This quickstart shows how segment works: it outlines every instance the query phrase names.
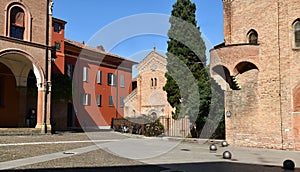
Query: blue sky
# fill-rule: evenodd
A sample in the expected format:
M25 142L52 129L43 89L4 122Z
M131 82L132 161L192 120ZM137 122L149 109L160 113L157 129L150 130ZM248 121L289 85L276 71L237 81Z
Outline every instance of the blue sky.
M138 62L155 46L160 53L165 54L167 47L167 37L168 23L165 19L171 14L172 6L177 0L88 0L84 1L80 0L54 0L53 16L60 19L67 21L66 30L66 38L80 42L84 41L88 44L94 46L103 45L106 50L113 53L133 60ZM223 40L223 21L222 0L192 0L197 6L196 18L201 31L207 41L207 48L209 49L214 45L221 43ZM152 29L159 29L154 33L147 32L134 35L136 27L147 27L150 22ZM126 32L131 29L131 36L119 38L120 32ZM155 16L152 18L148 17ZM156 34L158 32L161 34Z

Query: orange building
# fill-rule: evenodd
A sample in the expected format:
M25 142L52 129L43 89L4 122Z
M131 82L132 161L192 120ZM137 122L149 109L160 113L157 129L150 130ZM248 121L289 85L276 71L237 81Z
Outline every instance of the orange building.
M52 99L52 121L56 129L70 129L74 128L93 129L110 129L112 118L122 118L124 115L124 98L131 92L132 72L132 66L136 63L119 56L106 52L102 46L96 48L84 45L86 44L70 40L64 38L65 26L66 22L55 18L53 18L52 31L52 45L56 50L55 55L56 55L52 70L53 73L59 73L68 76L72 82L73 92L72 98L64 99Z

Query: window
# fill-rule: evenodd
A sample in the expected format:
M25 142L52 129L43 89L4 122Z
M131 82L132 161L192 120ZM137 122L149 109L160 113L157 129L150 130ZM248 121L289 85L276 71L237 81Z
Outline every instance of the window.
M61 49L61 45L59 41L56 41L55 43L55 47L56 51L60 51Z
M120 107L123 108L124 106L124 97L120 97Z
M82 105L86 106L90 105L90 94L84 93L82 94L81 95L81 101Z
M69 78L72 78L73 76L75 66L68 64L66 66L66 73L68 77L69 75Z
M296 21L294 24L294 47L296 48L300 48L300 21Z
M109 96L109 106L113 106L113 97L111 96Z
M24 40L25 23L25 14L23 10L19 7L13 7L10 12L10 37L11 37Z
M120 75L120 87L125 87L124 81L125 83L125 79L124 75Z
M113 73L108 73L108 85L113 86L117 85L116 84L116 80L117 81L116 75L112 74Z
M102 106L102 96L103 95L99 94L97 96L97 106Z
M54 23L54 32L59 33L61 32L61 25L58 23Z
M98 84L102 84L102 71L100 70L98 70L97 75L97 82Z
M83 82L88 82L88 68L87 67L83 67Z
M251 44L258 44L258 35L256 31L252 29L252 31L251 29L248 33L248 43Z
M151 87L156 87L157 85L157 78L151 78Z

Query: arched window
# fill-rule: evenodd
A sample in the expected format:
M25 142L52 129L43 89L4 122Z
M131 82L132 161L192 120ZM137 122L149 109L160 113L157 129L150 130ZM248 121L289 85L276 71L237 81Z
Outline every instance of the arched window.
M258 44L258 35L256 31L252 29L252 30L249 31L247 35L248 35L248 43L251 44Z
M19 7L15 6L17 7L13 7L10 11L10 35L8 36L15 38L24 40L25 22L25 14L23 10Z
M5 16L6 21L5 34L6 36L18 39L29 41L31 41L31 34L32 36L31 30L31 26L32 20L30 12L29 12L27 7L20 2L13 2L6 7L6 18Z
M151 87L155 86L154 85L154 81L152 77L151 79Z
M294 28L293 26L294 30L294 47L299 48L300 48L300 21L296 21L294 24Z

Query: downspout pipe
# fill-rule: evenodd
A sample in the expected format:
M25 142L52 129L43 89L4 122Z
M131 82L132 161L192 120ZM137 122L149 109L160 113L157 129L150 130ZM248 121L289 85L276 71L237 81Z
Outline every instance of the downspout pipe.
M49 63L48 65L49 59L49 11L50 0L47 0L46 11L47 11L46 16L46 50L45 67L45 81L44 85L45 89L44 94L44 113L43 120L44 130L44 134L47 134L47 113L48 97L47 99L49 88L49 82L48 84L49 78L49 73L48 75L49 69Z

